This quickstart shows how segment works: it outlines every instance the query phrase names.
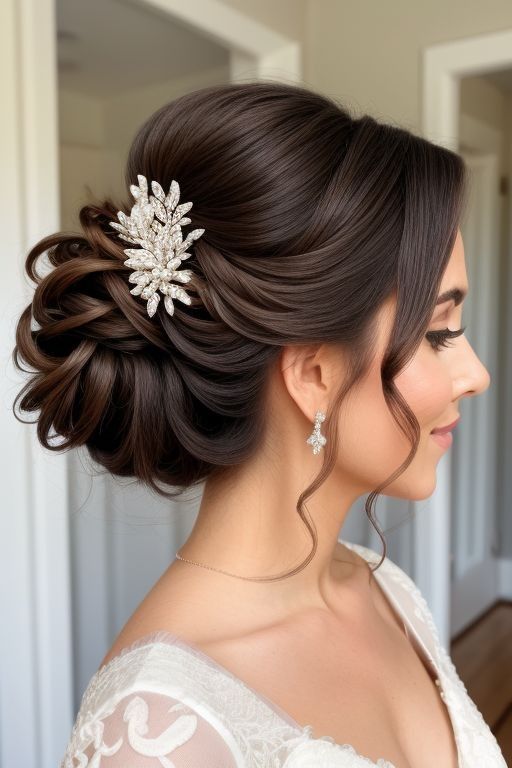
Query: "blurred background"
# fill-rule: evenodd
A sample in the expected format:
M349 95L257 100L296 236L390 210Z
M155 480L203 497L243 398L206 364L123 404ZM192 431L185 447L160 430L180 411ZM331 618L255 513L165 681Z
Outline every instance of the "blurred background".
M124 166L130 144L140 124L159 107L186 92L215 83L269 79L301 84L345 102L350 108L405 127L462 153L471 171L471 200L462 227L470 290L462 316L468 338L491 374L491 386L481 397L460 400L461 422L454 434L454 445L440 460L436 491L430 499L416 503L380 497L375 513L386 538L389 556L416 581L432 610L440 635L473 699L496 736L507 760L512 760L512 262L510 184L512 165L512 6L508 0L451 0L187 0L5 0L0 4L2 104L1 296L0 519L0 767L53 768L62 756L85 687L126 620L165 569L191 531L201 498L198 490L171 504L137 485L102 475L83 452L53 454L38 447L33 428L18 424L10 410L21 380L10 364L15 320L31 297L32 287L22 273L25 254L40 237L61 229L79 230L77 211L92 196L125 199ZM353 508L340 536L382 552L381 541L365 516L363 498Z

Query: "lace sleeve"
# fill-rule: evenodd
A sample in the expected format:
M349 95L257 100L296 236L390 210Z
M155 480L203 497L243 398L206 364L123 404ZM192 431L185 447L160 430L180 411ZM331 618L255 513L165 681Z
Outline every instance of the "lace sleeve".
M125 696L113 705L99 713L82 715L79 730L75 728L60 768L83 768L87 766L100 768L195 768L206 765L210 768L235 768L237 762L222 733L222 725L213 721L207 711L200 713L182 701L159 693L137 690ZM230 734L224 734L228 740Z

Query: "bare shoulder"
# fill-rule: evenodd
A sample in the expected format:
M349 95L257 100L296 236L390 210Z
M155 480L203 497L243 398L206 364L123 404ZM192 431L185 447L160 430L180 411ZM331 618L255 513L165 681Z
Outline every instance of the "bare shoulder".
M184 569L174 568L172 564L150 590L127 621L115 639L113 644L102 661L101 666L105 665L124 649L145 636L161 630L177 636L201 649L206 653L216 645L221 646L222 642L231 639L242 638L249 630L249 624L244 619L243 605L237 610L235 601L227 586L222 593L222 599L219 600L218 590L212 590L208 579L200 575L189 575Z
M193 570L174 561L150 590L123 627L100 665L105 665L125 648L145 636L162 630L178 636L219 659L228 659L235 664L237 656L247 664L247 654L252 651L258 658L272 652L276 638L284 644L283 653L292 635L311 636L311 621L316 629L325 619L323 615L294 617L292 621L283 621L266 610L258 611L245 597L241 599L238 590L227 581L222 585L222 600L219 599L218 586L212 587L208 574ZM362 565L362 559L338 542L335 558L346 562ZM327 629L321 626L322 633Z

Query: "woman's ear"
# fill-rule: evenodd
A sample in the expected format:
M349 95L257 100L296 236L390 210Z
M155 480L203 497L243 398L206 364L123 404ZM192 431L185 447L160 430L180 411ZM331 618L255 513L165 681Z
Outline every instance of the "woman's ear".
M313 422L317 411L321 410L327 413L328 405L332 398L333 388L339 386L342 367L341 352L336 352L332 345L324 344L316 345L292 345L284 347L280 359L280 369L284 385L290 396L308 420Z

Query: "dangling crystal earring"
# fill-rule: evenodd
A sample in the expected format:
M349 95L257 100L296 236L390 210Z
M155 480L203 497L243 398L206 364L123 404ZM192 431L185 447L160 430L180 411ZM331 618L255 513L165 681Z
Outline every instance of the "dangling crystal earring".
M319 453L322 448L326 443L326 437L320 432L321 426L320 428L321 423L325 420L326 414L319 410L316 414L315 419L314 428L312 433L309 437L306 442L313 447L313 452L315 455Z

